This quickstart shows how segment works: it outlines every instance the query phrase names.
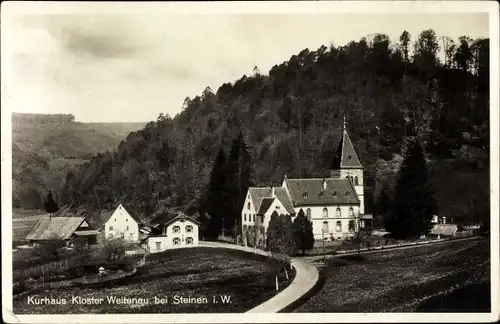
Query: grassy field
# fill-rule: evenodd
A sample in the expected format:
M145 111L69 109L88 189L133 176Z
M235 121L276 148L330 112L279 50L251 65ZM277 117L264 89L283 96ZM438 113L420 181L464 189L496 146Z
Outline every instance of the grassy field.
M23 296L14 301L14 313L19 314L40 314L45 313L58 314L91 313L191 313L244 312L276 295L274 277L279 264L264 257L244 252L233 250L202 248L193 248L168 251L149 256L146 264L136 275L112 283L97 285L56 289L33 295ZM116 304L108 302L107 297L145 298L149 303ZM29 296L33 301L45 297L68 301L65 305L41 305L29 304ZM73 295L82 298L104 298L101 304L76 304L72 302ZM207 303L176 303L176 296L206 298ZM293 279L294 274L289 272L290 279L286 280L284 272L280 271L280 290L284 289ZM168 304L155 304L155 298L168 298ZM222 302L221 295L229 299Z
M326 267L321 270L320 277L323 285L316 294L295 309L296 312L430 312L461 312L490 311L489 274L490 259L489 247L490 241L486 239L475 241L467 241L451 242L423 247L362 255L347 256L328 259Z

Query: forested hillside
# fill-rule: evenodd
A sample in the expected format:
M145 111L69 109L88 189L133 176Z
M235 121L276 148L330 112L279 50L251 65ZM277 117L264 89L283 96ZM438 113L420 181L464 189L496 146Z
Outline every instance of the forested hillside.
M146 123L75 123L73 115L23 114L13 114L12 142L13 146L12 154L13 168L13 206L29 209L42 207L44 198L50 189L58 189L65 178L67 172L89 160L95 154L113 149L132 131L143 128Z
M417 135L422 139L429 161L431 176L435 184L441 214L458 218L488 211L489 202L489 39L471 39L466 36L454 41L446 36L438 39L434 31L427 30L418 35L402 34L398 41L391 43L386 35L377 35L341 46L323 46L315 50L305 49L263 75L256 66L252 76L243 76L234 83L224 83L215 91L207 87L200 95L185 99L182 112L173 118L162 114L143 129L132 133L111 152L98 154L76 171L69 171L57 197L63 204L86 207L95 210L115 207L118 200L132 203L146 215L158 209L180 207L195 211L205 194L212 166L220 147L227 153L232 142L241 131L251 156L252 182L256 185L280 185L285 173L289 177L323 177L331 166L342 118L346 116L349 131L365 170L366 211L372 212L380 181L390 179L398 167L403 139ZM444 63L437 58L441 47L445 54Z

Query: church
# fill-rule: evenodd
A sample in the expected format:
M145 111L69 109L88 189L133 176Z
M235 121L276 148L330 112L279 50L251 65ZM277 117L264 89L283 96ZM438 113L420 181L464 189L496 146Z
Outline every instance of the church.
M344 118L344 122L341 139L335 153L335 157L328 177L322 178L288 179L285 174L281 187L250 187L246 195L246 199L241 212L242 235L244 244L248 242L249 232L256 231L256 245L264 245L265 236L272 213L291 215L292 222L301 211L312 223L313 233L316 240L341 240L353 237L358 228L366 226L372 219L371 215L364 215L364 189L363 168L346 129Z

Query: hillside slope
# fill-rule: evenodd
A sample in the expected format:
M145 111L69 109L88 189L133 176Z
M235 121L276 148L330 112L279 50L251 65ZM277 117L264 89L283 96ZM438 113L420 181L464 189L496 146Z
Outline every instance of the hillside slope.
M162 114L143 129L130 134L114 153L99 154L73 172L69 172L59 196L64 204L87 207L93 210L112 208L120 201L131 203L145 215L162 208L184 208L200 211L215 156L221 147L227 154L233 140L241 131L252 156L253 180L254 185L280 185L285 174L289 177L324 177L331 165L338 138L338 130L345 114L352 141L365 168L365 201L367 213L373 211L379 183L394 176L405 139L419 136L426 150L441 212L449 217L483 213L489 209L488 180L489 128L489 43L487 39L472 40L473 46L463 42L443 63L437 59L438 38L432 30L421 32L413 45L418 49L412 57L406 56L408 44L391 44L386 35L377 35L369 42L365 39L339 47L321 47L314 51L305 49L281 64L275 66L264 76L256 67L252 76L243 76L233 84L224 82L215 92L208 87L198 96L185 99L183 112L173 118ZM463 185L480 190L476 195L461 189ZM465 49L473 51L472 59L462 60ZM483 210L472 206L487 206Z
M59 124L25 125L13 125L12 139L13 143L12 159L13 163L13 207L30 209L42 207L43 198L50 189L57 191L69 170L73 169L87 161L95 154L114 149L132 131L142 128L145 123L63 123Z

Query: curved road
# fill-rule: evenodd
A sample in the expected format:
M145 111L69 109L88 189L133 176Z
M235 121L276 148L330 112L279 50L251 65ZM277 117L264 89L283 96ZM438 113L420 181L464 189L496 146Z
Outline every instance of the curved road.
M248 311L250 313L276 313L282 310L306 294L315 286L319 279L319 271L315 266L305 261L295 258L291 259L291 265L296 271L295 278L289 286L279 293L267 301ZM266 256L270 256L269 252L249 247L217 242L200 242L199 245L207 247L235 249Z

